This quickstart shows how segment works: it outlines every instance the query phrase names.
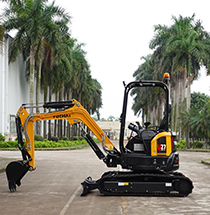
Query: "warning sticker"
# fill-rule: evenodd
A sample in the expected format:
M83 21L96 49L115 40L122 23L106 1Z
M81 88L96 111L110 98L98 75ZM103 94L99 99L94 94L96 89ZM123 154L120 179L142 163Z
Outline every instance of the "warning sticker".
M118 182L118 186L128 186L130 184L127 182Z
M140 143L136 144L138 143L134 143L134 151L144 151L144 145L142 144L138 144Z

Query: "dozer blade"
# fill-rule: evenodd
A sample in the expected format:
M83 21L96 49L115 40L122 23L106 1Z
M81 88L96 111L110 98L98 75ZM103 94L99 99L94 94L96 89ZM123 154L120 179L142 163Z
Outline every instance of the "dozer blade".
M93 179L90 177L87 178L86 178L84 182L81 183L81 184L83 187L83 191L81 195L81 196L85 196L89 193L91 192L89 191L99 188L98 185L98 181L91 180Z
M10 163L9 163L6 168L6 173L8 181L8 185L11 192L15 192L16 190L16 185L20 186L21 184L20 180L22 179L24 175L28 172L30 165L29 167L28 162L24 163L23 161L14 161Z

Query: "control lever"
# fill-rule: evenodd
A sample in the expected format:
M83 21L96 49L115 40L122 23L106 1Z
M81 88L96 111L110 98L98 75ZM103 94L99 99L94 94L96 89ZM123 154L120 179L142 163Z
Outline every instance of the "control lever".
M138 135L139 136L140 136L140 132L137 126L132 123L131 122L128 126L129 129L137 133Z

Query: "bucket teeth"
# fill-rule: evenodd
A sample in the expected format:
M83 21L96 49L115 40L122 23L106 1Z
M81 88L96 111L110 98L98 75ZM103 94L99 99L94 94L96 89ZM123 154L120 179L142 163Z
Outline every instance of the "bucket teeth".
M15 182L11 181L12 182L8 182L9 186L10 192L15 192L16 190L16 186Z

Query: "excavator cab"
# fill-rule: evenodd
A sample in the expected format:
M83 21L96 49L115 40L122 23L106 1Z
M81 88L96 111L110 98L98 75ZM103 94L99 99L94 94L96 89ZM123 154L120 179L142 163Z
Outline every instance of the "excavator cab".
M179 156L174 147L174 136L169 128L169 114L171 110L171 106L169 103L169 91L165 79L164 82L156 81L138 81L132 82L125 86L124 99L123 108L121 116L121 123L120 138L119 142L123 169L130 169L134 171L145 172L152 172L163 171L168 172L176 170L179 168ZM155 91L161 92L164 96L164 117L159 125L153 125L149 122L145 122L143 127L138 121L136 124L131 123L128 127L135 135L129 139L128 143L124 147L124 136L127 106L129 94L131 90L137 88L139 89L144 88L151 88Z
M140 153L148 155L151 155L151 142L152 138L162 131L166 131L167 129L167 118L166 120L167 114L165 114L160 124L161 125L155 125L153 126L152 127L150 122L145 122L143 128L138 120L137 122L136 120L136 124L131 123L128 125L128 129L132 130L131 131L128 143L127 144L125 147L125 151L129 153ZM175 150L175 139L176 137L173 133L172 138L172 151ZM168 114L171 112L172 108L172 107L169 103ZM159 143L158 147L158 151L162 150L161 149L161 145ZM162 148L166 148L164 147L162 146ZM161 142L164 143L164 141Z

